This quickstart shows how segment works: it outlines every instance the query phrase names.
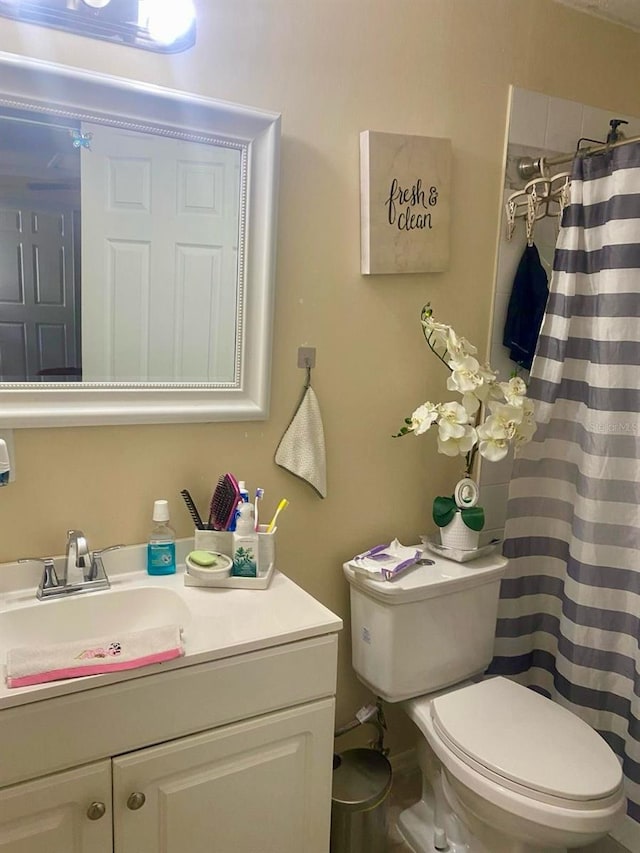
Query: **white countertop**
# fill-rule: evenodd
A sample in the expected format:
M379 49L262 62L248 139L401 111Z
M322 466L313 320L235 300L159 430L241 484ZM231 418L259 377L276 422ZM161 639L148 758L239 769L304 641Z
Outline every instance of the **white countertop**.
M153 586L178 592L189 613L182 624L185 655L175 660L131 670L51 682L30 687L9 689L6 685L4 664L6 649L2 649L2 676L0 680L0 710L157 673L217 660L339 631L342 627L342 620L284 575L276 570L267 589L204 588L184 586L184 565L179 565L177 574L150 577L144 569L146 546L130 546L105 555L104 560L113 591ZM35 592L41 570L39 565L0 564L0 627L3 612L23 607L56 607L57 601L37 602ZM183 540L178 546L178 559L183 559L192 546L191 540ZM111 595L111 591L80 594L74 597ZM33 586L19 588L16 583L33 582Z

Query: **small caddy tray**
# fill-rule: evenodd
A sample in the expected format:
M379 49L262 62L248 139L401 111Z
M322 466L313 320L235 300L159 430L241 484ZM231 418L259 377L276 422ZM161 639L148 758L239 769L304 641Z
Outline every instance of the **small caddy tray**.
M203 575L196 577L189 574L189 569L188 564L185 568L184 579L185 586L202 587L238 588L255 589L266 589L269 585L275 569L275 564L271 563L266 572L259 574L258 577L243 577L237 576L217 577L206 577Z

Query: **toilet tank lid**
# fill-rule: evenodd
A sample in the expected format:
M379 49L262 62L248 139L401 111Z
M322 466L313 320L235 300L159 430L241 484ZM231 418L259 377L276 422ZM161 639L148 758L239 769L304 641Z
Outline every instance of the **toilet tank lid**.
M499 555L493 554L465 563L458 563L433 554L428 554L434 561L434 565L417 565L408 569L391 581L375 580L360 574L347 562L342 566L348 582L371 597L389 604L402 604L452 593L462 589L468 589L498 580L504 573L507 563L506 559Z
M570 711L540 694L503 677L496 677L435 698L431 704L432 719L436 729L461 751L482 766L504 778L537 792L541 792L568 800L585 801L605 798L618 790L622 781L622 772L617 758L605 741L596 731Z

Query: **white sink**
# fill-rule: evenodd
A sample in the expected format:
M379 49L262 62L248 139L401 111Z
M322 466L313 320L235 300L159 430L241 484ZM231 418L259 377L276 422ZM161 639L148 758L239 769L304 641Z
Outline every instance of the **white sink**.
M106 636L116 631L127 632L173 624L186 627L191 619L190 610L178 592L172 589L153 586L134 586L127 588L88 593L40 602L34 598L32 603L22 603L18 606L0 612L0 663L5 663L7 649L21 646L49 646L55 643Z
M276 570L267 589L202 588L185 585L183 560L194 544L191 539L178 541L178 572L173 575L150 577L146 571L146 544L124 547L106 555L105 567L111 583L111 589L40 601L35 597L42 570L40 564L0 563L0 716L3 709L144 676L224 659L337 631L343 626L338 617ZM177 623L183 630L184 655L161 664L10 689L5 683L7 651L12 648L31 646L51 646L62 642L91 639L112 634L114 630L131 631L164 626Z

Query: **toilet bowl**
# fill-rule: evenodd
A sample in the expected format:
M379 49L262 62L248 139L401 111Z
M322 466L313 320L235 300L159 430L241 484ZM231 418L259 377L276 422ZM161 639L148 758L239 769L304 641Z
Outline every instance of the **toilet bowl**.
M462 565L439 557L433 566L417 566L390 582L363 577L349 562L342 567L350 586L353 667L360 680L385 701L400 703L422 734L416 747L424 782L421 800L399 816L399 828L417 853L445 850L451 853L550 853L588 844L609 833L625 807L620 763L603 738L573 713L536 692L503 677L481 679L491 659L500 580L507 563L501 556L486 556Z
M433 697L424 696L402 703L407 713L416 724L441 765L443 779L431 779L432 788L442 783L444 802L469 830L465 850L498 853L556 851L589 844L606 834L624 810L625 800L620 766L613 752L596 732L570 712L542 696L500 676Z

